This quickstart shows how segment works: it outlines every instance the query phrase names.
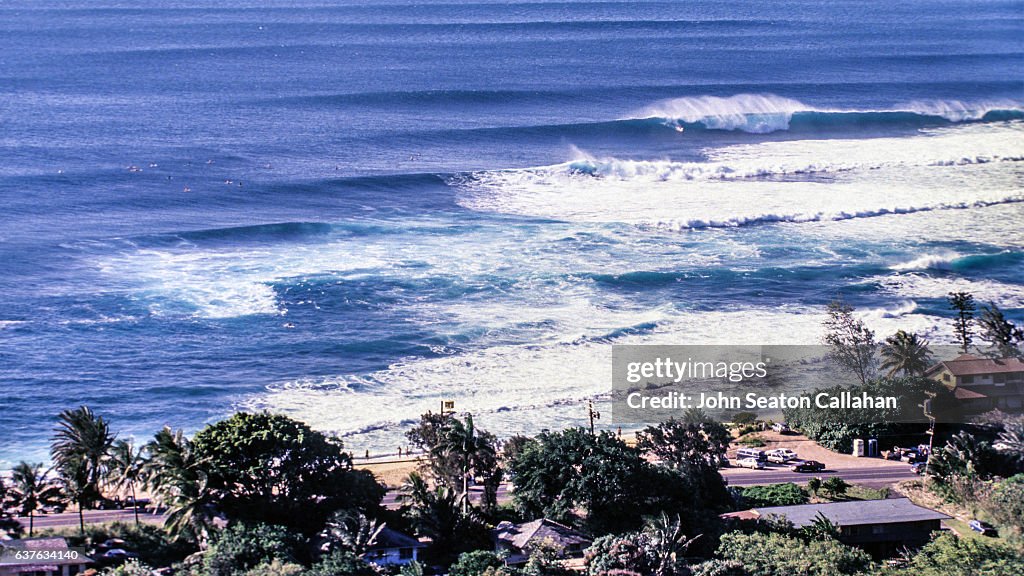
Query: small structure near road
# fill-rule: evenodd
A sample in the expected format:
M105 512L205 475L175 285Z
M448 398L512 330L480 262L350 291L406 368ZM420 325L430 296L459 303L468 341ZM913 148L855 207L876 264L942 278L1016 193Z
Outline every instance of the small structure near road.
M916 505L906 498L839 502L758 508L721 515L724 519L749 520L760 520L770 515L783 516L797 528L813 525L820 514L840 528L839 541L863 549L878 559L894 557L904 548L919 548L929 541L931 532L941 530L941 522L951 517L939 512Z

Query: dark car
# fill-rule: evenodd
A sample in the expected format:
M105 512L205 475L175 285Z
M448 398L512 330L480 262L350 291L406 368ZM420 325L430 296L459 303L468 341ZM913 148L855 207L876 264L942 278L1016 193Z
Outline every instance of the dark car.
M817 461L807 460L795 464L790 468L794 472L817 472L825 470L825 464Z
M971 520L968 524L972 530L978 532L982 535L989 536L997 536L998 534L996 528L990 524L986 522L978 520Z
M911 465L911 471L916 474L921 475L925 472L927 465L927 460L922 462L918 462Z

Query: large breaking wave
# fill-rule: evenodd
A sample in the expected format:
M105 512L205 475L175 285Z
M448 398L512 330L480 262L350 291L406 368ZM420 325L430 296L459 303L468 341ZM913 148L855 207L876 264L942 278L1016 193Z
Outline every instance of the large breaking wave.
M924 126L977 121L994 121L1024 118L1021 102L1008 99L973 102L954 100L915 101L887 109L871 110L843 109L822 109L792 99L770 94L739 94L727 97L709 96L684 97L661 101L640 110L624 120L655 120L676 129L719 130L741 131L758 134L793 129L815 129L882 124L898 124L910 126Z

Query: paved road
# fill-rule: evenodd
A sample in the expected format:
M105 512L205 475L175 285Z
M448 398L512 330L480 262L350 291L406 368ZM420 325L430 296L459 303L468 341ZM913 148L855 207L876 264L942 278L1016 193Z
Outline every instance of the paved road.
M803 483L813 477L824 477L839 476L850 482L873 487L879 487L903 480L920 478L907 467L877 467L875 468L838 468L816 473L796 473L783 468L743 471L729 469L725 474L730 486L747 486L788 482ZM134 516L132 510L97 510L84 512L85 523L134 522ZM78 513L63 513L37 516L34 523L36 529L72 526L78 526ZM385 495L382 504L389 508L398 508L398 491L392 490ZM511 485L503 482L498 491L498 502L503 503L511 500ZM162 524L165 516L161 514L141 513L140 520L147 523ZM480 487L473 487L471 491L471 501L479 501L481 492ZM28 518L17 519L27 528Z
M824 477L839 476L850 482L875 487L886 485L903 480L919 478L909 467L877 467L875 468L837 468L815 473L803 473L793 472L782 468L731 472L724 475L731 486L746 486L789 482L804 483L812 477Z
M86 510L83 515L85 523L89 524L96 523L106 523L118 521L125 522L134 522L134 512L130 510ZM35 529L51 528L71 526L78 526L79 522L78 514L74 512L56 514L36 515L33 522ZM163 514L155 514L140 511L139 518L142 522L157 524L162 524L165 517ZM26 517L15 518L28 530L29 519Z

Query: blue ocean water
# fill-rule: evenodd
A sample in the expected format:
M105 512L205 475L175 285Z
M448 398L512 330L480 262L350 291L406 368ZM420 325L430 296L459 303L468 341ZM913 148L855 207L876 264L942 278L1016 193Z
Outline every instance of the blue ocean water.
M612 343L816 343L824 304L841 295L883 336L903 327L948 342L947 291L967 290L1024 321L1024 3L1019 1L780 2L318 2L6 0L0 14L0 469L20 458L44 459L55 416L62 409L86 403L110 418L122 435L148 436L165 424L192 431L237 409L273 408L342 435L353 449L394 450L407 423L447 398L502 435L580 423L584 401L608 389Z

